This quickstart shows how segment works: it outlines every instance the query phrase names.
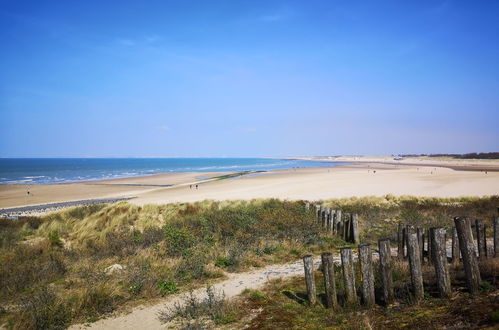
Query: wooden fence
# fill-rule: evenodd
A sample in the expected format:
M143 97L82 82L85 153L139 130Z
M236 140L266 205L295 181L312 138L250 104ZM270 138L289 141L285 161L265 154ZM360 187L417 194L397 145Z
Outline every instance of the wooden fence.
M435 227L427 229L415 227L409 224L399 224L397 230L397 255L393 258L390 239L382 239L378 241L379 269L381 276L382 301L386 304L394 303L394 290L392 272L394 259L404 262L408 261L413 299L417 302L424 297L422 264L433 265L437 286L441 297L451 296L452 285L449 273L449 266L455 266L462 262L465 273L468 291L475 295L480 289L481 278L478 263L479 259L499 258L499 217L493 217L491 224L482 220L472 221L463 217L454 217L455 226L448 232L445 228ZM359 218L357 214L350 214L306 202L305 208L311 212L314 211L319 224L328 234L341 236L347 242L358 244L358 258L361 274L360 293L362 304L366 306L375 305L375 290L372 247L368 244L360 244L359 233ZM342 278L346 305L358 304L354 271L354 254L351 247L340 248ZM338 304L335 283L333 253L326 252L321 255L327 308L336 308ZM305 278L309 302L315 305L317 296L313 268L313 257L307 254L304 258ZM488 250L487 243L488 228L492 227L492 247ZM450 238L450 258L447 252L447 242Z

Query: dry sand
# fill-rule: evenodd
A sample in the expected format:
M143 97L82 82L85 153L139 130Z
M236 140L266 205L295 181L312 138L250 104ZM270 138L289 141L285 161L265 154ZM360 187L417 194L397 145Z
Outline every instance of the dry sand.
M441 161L433 166L420 166L382 163L388 158L383 158L376 163L362 162L351 165L339 166L327 168L304 168L273 171L231 179L207 181L203 179L225 174L223 173L175 173L123 179L68 184L30 185L30 195L25 194L28 187L21 185L0 185L0 208L97 198L127 197L134 196L131 202L140 205L152 203L190 202L208 199L218 200L235 199L274 198L293 200L301 199L312 200L358 196L382 196L387 194L446 197L497 195L499 191L499 171L474 171L480 161L474 164L470 161L460 164L469 170L463 171L439 166L448 166L447 161ZM499 169L499 162L486 163L494 169ZM199 183L199 189L189 188L189 183ZM351 160L345 157L342 161Z

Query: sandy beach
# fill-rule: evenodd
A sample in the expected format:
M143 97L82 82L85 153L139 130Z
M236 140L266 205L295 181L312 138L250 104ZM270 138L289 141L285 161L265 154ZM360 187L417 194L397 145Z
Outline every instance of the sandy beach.
M98 198L135 197L129 201L138 205L201 201L207 199L219 200L234 199L275 198L294 200L300 199L313 200L358 196L381 196L387 194L444 197L475 196L494 195L499 194L499 161L469 161L409 159L394 164L393 157L342 157L336 160L356 162L349 165L338 166L327 168L303 168L272 171L224 180L211 180L213 178L227 173L172 173L130 178L65 184L37 185L0 185L0 209L30 205ZM449 168L457 165L464 170ZM189 185L199 183L198 189ZM421 165L408 165L418 161ZM329 158L312 158L326 161ZM487 172L481 168L487 166Z

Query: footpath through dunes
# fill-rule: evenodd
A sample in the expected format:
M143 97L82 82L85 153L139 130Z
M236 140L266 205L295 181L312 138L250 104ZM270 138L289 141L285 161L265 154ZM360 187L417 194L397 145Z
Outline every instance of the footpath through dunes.
M150 306L137 307L127 314L105 318L90 324L79 324L71 326L70 329L74 330L93 329L149 329L164 329L169 327L161 322L158 315L162 312L172 309L177 305L181 306L185 304L186 293L172 296L157 304ZM228 279L217 283L213 283L213 289L217 292L224 293L225 297L229 299L238 295L245 289L257 289L262 287L271 280L278 278L286 279L295 276L303 276L304 268L303 262L301 259L294 262L277 265L270 265L258 270L241 273L234 273L228 274ZM193 291L193 296L201 300L205 299L208 296L205 287ZM314 269L320 268L320 256L314 256ZM339 253L336 253L333 261L338 264L340 263ZM377 252L373 251L373 259L378 259L379 256ZM392 255L396 255L396 249L392 248ZM354 257L357 258L357 252Z

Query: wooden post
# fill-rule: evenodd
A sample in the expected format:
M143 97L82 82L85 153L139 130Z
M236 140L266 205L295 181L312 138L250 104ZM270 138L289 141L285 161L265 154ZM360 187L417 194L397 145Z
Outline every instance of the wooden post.
M321 206L320 205L316 205L316 214L317 222L320 222Z
M326 220L327 214L327 209L325 208L322 209L321 220L321 225L322 229L325 229L326 228L326 224L327 218Z
M481 221L481 220L477 219L475 222L476 237L479 256L480 259L486 259L487 257L486 247L486 243L484 239L485 238L484 231L485 230L484 226Z
M484 258L487 259L488 257L487 240L487 225L485 222L482 227L482 236L483 254Z
M358 225L358 214L353 214L351 220L351 239L354 244L359 244L360 242L359 232Z
M341 235L342 226L341 222L342 218L342 212L341 210L337 210L336 215L336 222L337 226L336 233L337 235Z
M432 251L431 238L430 240L431 234L431 229L428 229L427 232L427 260L428 264L431 264L432 262Z
M332 211L329 207L327 210L327 215L326 220L327 218L326 225L326 232L329 233L331 232L331 219L333 215L333 209Z
M313 265L313 259L312 255L306 255L303 257L304 265L305 277L307 292L308 300L311 305L314 305L316 302L316 289L314 276Z
M308 211L309 211L310 207L310 203L308 202L306 202L305 205L305 210Z
M499 216L498 218L497 216L493 218L493 231L494 239L493 237L494 244L493 242L494 248L494 257L499 257Z
M425 263L424 262L424 249L423 234L423 230L419 227L417 227L417 231L418 243L420 250L421 264Z
M346 234L348 226L348 221L349 213L348 215L347 213L343 215L342 233L342 237L345 241L346 239Z
M334 262L333 255L328 252L321 254L322 261L322 265L324 278L324 282L326 298L326 308L337 308L338 303L337 302L336 287L335 283Z
M397 258L400 260L402 260L404 256L404 243L403 228L403 224L401 223L398 224L397 241L398 245L397 246L398 250L397 251Z
M337 210L332 210L331 219L331 232L332 234L336 234L337 224Z
M447 256L446 247L446 230L443 228L434 228L431 232L432 236L431 237L433 252L433 263L435 267L436 276L437 284L441 297L448 297L451 292L451 286L449 273L448 268Z
M390 239L384 239L378 241L379 249L380 267L382 280L383 290L383 295L384 301L386 305L393 303L394 299L394 293L392 271L392 259L391 254Z
M418 301L422 299L424 295L423 280L422 275L421 264L421 260L419 255L420 251L417 238L417 234L411 230L407 230L407 244L409 263L411 275L411 279L414 296L415 300Z
M346 214L344 218L343 231L343 238L345 241L349 241L349 234L348 236L350 225L350 214Z
M426 231L423 227L422 232L423 230L422 237L422 246L421 248L423 256L422 258L424 264L425 261L424 259L425 253L425 242L428 240L427 237Z
M372 264L372 253L371 249L370 244L363 244L359 246L359 258L362 280L361 286L362 290L363 304L369 307L375 305L375 297L374 274Z
M467 281L467 285L470 293L475 294L479 292L481 279L478 264L477 258L474 245L470 222L465 218L459 217L455 217L454 220L456 228L459 241L459 245L461 253L463 265L465 270Z
M344 287L345 291L345 299L347 304L354 304L357 302L357 298L355 284L354 267L353 263L352 248L341 248L340 250L342 266Z
M407 242L408 238L407 233L407 226L408 225L404 226L402 230L403 242L403 258L407 258L408 256L408 251Z
M455 265L459 263L460 258L459 243L457 235L457 231L455 227L453 227L452 232L452 249L451 247L452 255L452 263Z

